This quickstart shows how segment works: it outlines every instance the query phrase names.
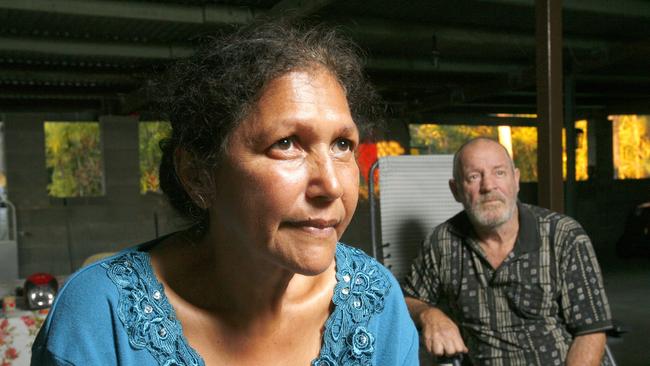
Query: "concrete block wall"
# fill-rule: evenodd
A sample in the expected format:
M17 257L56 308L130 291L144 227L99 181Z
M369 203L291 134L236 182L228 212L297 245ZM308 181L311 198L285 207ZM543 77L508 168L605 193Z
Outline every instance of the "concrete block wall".
M18 220L19 270L21 277L37 272L47 272L57 275L67 274L79 268L84 259L98 252L115 251L179 229L187 224L175 214L161 194L140 195L139 190L138 132L137 118L120 116L102 116L98 118L74 115L30 114L6 114L4 118L5 124L5 157L7 173L7 190L9 199L16 205ZM47 195L47 172L45 166L45 151L43 122L47 120L75 120L98 120L100 124L103 157L105 194L100 197L74 198L52 198Z
M173 212L162 195L156 194L139 195L138 133L137 120L132 117L36 114L5 114L4 119L7 186L9 198L17 206L19 239L19 259L20 275L24 277L34 272L43 271L58 275L66 274L78 269L84 259L95 253L118 250L182 228L187 224ZM44 120L75 120L99 120L101 126L105 186L105 196L99 197L60 199L48 197L46 189L47 181L43 124ZM577 183L576 217L592 238L600 258L614 253L614 244L623 231L626 217L636 203L650 200L650 180L628 181L612 181L611 176L611 129L607 131L608 121L597 121L597 168L591 180ZM372 254L369 206L367 201L360 201L350 226L341 240ZM392 129L386 134L408 148L408 132L403 123L391 123ZM520 198L523 202L536 203L536 183L526 183L521 186Z

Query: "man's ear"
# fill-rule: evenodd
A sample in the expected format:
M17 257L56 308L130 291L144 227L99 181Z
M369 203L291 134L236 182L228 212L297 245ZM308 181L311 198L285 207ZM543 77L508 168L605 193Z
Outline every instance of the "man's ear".
M457 202L462 203L462 202L459 195L458 188L456 181L453 178L448 181L450 190L454 198Z
M174 154L174 166L178 177L185 191L197 206L203 209L209 208L210 202L208 194L208 183L205 176L206 174L204 170L199 167L193 154L181 148L177 148Z

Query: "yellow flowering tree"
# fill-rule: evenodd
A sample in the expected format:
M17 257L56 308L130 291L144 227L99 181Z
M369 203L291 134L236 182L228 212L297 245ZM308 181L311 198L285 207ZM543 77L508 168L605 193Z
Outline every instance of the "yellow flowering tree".
M640 179L650 177L650 116L630 115L609 116L613 123L613 153L615 176L616 179Z
M46 163L49 182L47 186L48 194L54 197L69 197L98 196L103 194L103 169L102 165L99 122L44 122Z
M170 135L171 131L171 127L170 122L158 121L152 122L139 122L139 156L140 178L140 190L141 194L148 192L160 192L159 171L159 167L162 156L162 152L159 146L160 141Z

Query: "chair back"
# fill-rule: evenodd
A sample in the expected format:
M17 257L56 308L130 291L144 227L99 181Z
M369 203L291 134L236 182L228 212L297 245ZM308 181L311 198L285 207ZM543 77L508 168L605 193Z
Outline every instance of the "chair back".
M379 199L371 194L371 226L373 241L373 254L389 268L400 282L408 272L411 262L417 253L422 242L434 227L450 218L461 210L463 206L455 201L449 189L448 182L452 175L453 155L406 155L402 156L389 156L380 158L376 166L379 170ZM378 230L376 221L381 222ZM378 239L376 233L380 234ZM376 216L380 216L379 221Z

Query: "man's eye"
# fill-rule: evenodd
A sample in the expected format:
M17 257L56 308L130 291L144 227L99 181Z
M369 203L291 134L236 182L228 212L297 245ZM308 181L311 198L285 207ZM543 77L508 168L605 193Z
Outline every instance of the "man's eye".
M273 144L272 148L274 148L285 151L291 149L293 146L293 139L289 137L287 137L279 140Z
M471 174L473 175L469 175L468 178L470 181L474 181L478 179L479 177L479 175L477 174Z
M496 172L497 176L503 176L505 175L505 171L503 170L499 170Z

